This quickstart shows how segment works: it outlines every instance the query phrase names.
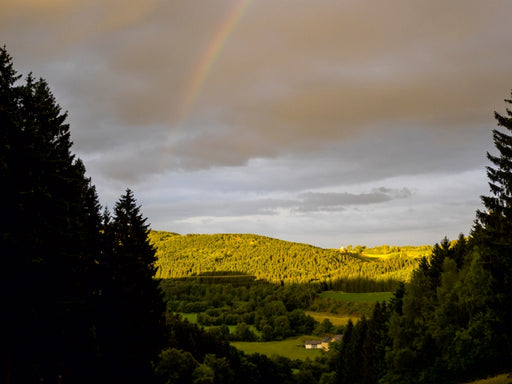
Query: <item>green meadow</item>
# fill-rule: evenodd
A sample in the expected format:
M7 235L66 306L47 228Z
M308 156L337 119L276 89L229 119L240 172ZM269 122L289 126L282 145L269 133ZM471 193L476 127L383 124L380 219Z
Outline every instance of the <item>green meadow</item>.
M345 326L350 319L352 322L356 322L359 318L356 316L338 315L326 312L320 312L306 311L306 314L312 317L317 321L321 323L323 320L327 319L335 326Z
M183 318L187 320L191 323L197 324L197 321L198 313L180 313L180 314Z
M313 359L321 354L321 350L306 350L304 347L304 341L312 339L319 339L319 336L304 335L296 337L290 338L280 341L256 342L231 342L230 344L242 351L249 354L254 353L259 353L270 357L274 355L284 356L290 359L295 359L304 360L307 358ZM328 317L334 325L345 325L348 321L349 317L345 316L340 316L330 315L326 313L318 313L308 312L308 314L315 318L318 322ZM182 313L181 316L190 322L197 324L197 313ZM251 327L254 333L260 334L252 325ZM228 326L232 333L236 326ZM202 327L207 329L210 327Z
M280 341L256 342L232 342L231 345L248 354L257 353L263 354L269 357L276 355L283 356L293 360L297 359L304 360L307 358L313 359L321 354L322 350L306 350L304 347L304 341L312 339L318 339L318 336L300 336L298 337L290 338Z

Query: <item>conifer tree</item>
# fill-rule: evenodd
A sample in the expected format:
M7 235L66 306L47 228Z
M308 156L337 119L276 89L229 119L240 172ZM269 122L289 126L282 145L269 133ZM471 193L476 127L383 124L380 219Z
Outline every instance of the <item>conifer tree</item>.
M149 383L153 370L151 364L157 357L163 346L163 326L164 304L158 282L154 277L156 270L155 263L156 259L155 250L148 240L149 226L136 203L133 193L129 188L115 205L113 219L105 222L105 238L112 243L105 245L105 290L102 304L103 314L103 329L99 329L100 335L100 349L103 348L104 368L110 382L137 383L144 382Z
M354 342L353 338L354 336L354 325L350 318L344 330L343 335L342 344L339 353L338 359L336 363L336 383L341 384L347 383L352 373L352 368L349 364L350 357L350 353L353 351L352 346Z
M364 380L360 381L363 383L376 383L385 373L385 350L391 347L388 333L389 312L385 302L381 304L377 302L374 307L372 314L368 322L368 327L367 336L363 343L362 352L362 356L363 364L362 369Z
M505 116L495 112L495 116L498 125L503 130L493 129L493 141L497 151L496 155L488 153L487 157L493 166L487 167L487 173L491 195L481 197L486 210L477 212L477 217L473 234L485 268L490 274L492 278L492 290L494 294L491 303L492 312L495 317L494 328L500 342L499 348L502 358L501 365L507 368L512 368L512 231L512 111L507 107ZM506 99L506 104L512 104L512 99Z

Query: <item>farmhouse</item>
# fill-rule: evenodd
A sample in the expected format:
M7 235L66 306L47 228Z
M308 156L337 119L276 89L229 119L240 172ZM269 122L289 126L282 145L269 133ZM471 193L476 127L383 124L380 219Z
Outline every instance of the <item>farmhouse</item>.
M305 343L305 349L321 349L322 347L322 341L318 340L306 340Z
M305 349L321 349L325 351L329 351L329 344L333 342L338 342L342 341L342 335L336 335L333 337L325 337L324 339L320 340L306 340L305 343Z

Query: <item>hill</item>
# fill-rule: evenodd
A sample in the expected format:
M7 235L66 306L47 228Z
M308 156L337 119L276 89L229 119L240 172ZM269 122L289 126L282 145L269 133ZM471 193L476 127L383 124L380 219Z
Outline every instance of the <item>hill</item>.
M306 244L292 242L251 234L215 234L211 235L197 234L180 235L175 233L159 231L152 231L149 237L157 252L157 278L180 278L215 271L243 272L271 282L280 283L304 283L316 281L329 283L331 288L339 289L340 282L353 281L389 281L408 280L410 273L418 263L419 257L429 255L431 250L430 246L416 247L391 247L385 246L369 249L357 247L352 250L325 249Z

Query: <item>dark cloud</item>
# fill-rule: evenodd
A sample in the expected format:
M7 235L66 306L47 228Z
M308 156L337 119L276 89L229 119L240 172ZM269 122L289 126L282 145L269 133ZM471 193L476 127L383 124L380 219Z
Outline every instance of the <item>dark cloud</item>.
M143 191L143 200L150 208L163 204L183 223L205 229L220 223L197 222L202 217L222 218L225 230L241 227L236 218L246 218L245 228L253 228L249 216L273 217L274 222L266 227L293 237L312 220L326 238L334 233L378 233L379 224L402 231L423 226L426 232L435 230L428 209L406 206L425 196L418 192L419 177L431 180L435 188L454 175L467 175L458 182L473 185L469 175L486 165L485 152L493 146L489 141L493 109L500 110L511 89L512 61L509 25L512 3L507 0L467 0L416 2L397 0L391 2L316 0L253 0L215 56L210 59L206 79L191 93L201 59L237 2L233 0L200 1L66 0L6 0L0 7L0 34L18 69L46 78L64 110L68 110L75 150L86 162L87 169L108 201L118 188L133 185ZM469 219L455 208L456 201L474 201L471 194L486 184L483 177L478 178L479 188L465 188L443 205L445 221L438 231L449 230ZM169 194L155 202L154 184L169 189ZM386 223L390 208L399 205L394 223ZM192 193L196 196L172 205L167 201ZM425 206L438 204L439 195L427 195ZM360 214L370 207L376 218L375 223ZM406 208L418 209L418 215L408 221ZM162 224L168 222L157 209L151 211ZM193 94L190 105L183 107L187 94ZM352 227L340 225L340 216Z
M67 2L56 0L42 4L30 1L7 1L0 29L15 57L20 57L26 69L37 70L37 61L45 65L45 73L67 101L77 149L85 153L138 143L142 133L147 137L180 135L183 130L194 136L174 142L173 159L166 164L167 170L178 166L192 169L245 164L250 158L274 157L291 151L299 154L321 152L333 141L347 141L378 130L391 134L395 124L425 125L441 140L454 127L470 121L482 124L506 95L510 86L504 82L511 78L512 58L507 49L512 39L506 28L512 7L508 1L496 1L486 4L476 1L431 2L421 5L398 0L390 5L367 1L353 2L319 1L312 7L310 1L253 1L224 45L201 88L186 120L178 123L179 108L199 61L234 4L227 0L213 2L113 1L107 3L96 1ZM160 172L159 165L148 165L143 175Z

